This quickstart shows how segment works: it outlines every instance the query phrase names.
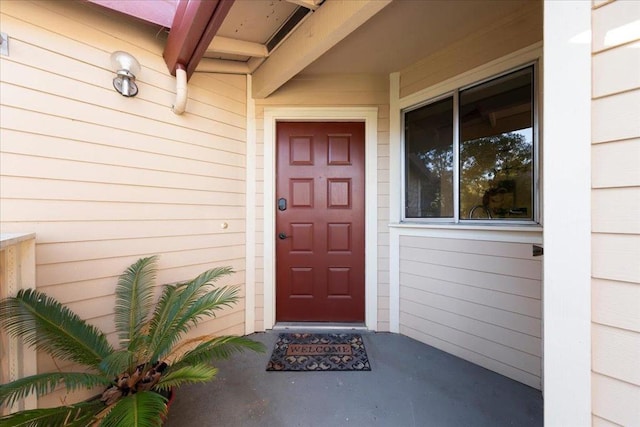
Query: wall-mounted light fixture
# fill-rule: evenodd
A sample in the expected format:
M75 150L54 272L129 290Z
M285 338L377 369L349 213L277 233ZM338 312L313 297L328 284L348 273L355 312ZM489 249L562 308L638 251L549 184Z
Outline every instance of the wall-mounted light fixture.
M111 59L112 66L117 74L113 81L114 88L122 95L128 97L134 97L138 93L138 89L135 83L135 76L140 72L140 64L133 56L128 53L121 51L112 52Z

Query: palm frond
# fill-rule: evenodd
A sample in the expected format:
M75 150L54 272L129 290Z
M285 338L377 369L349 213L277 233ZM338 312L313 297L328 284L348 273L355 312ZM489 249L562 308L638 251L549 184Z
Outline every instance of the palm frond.
M140 330L145 323L153 302L153 285L156 275L156 267L157 255L140 259L130 266L119 278L116 290L115 317L115 323L120 341L130 349L135 348L135 341L140 335Z
M162 340L156 348L158 358L163 358L166 352L170 350L190 328L197 325L199 321L211 317L215 317L215 312L225 307L230 307L238 300L237 296L240 290L237 286L225 286L224 288L212 289L205 294L191 301L186 305L184 310L175 318L166 337L173 337L173 339Z
M142 391L137 393L129 395L117 401L100 421L99 425L102 427L156 427L160 425L162 418L167 414L166 398L158 393L151 391Z
M11 336L23 338L26 343L31 346L36 346L40 349L59 359L70 360L92 367L97 368L101 360L113 351L104 334L96 328L86 322L66 307L53 298L33 289L19 290L16 297L7 298L0 303L0 324Z
M192 301L180 312L176 316L168 326L164 328L164 333L157 342L155 346L154 360L163 358L190 328L196 325L199 321L209 317L215 317L215 311L220 309L224 306L229 306L237 300L238 287L231 288L225 287L226 288L217 289Z
M203 295L192 303L184 313L178 324L193 326L203 317L215 317L215 311L220 310L226 307L230 307L237 302L239 290L238 286L227 286L214 289Z
M66 406L62 406L51 408L28 410L0 417L0 424L4 427L40 427L44 426L51 427L85 427L92 424L92 421L95 415L105 405L98 400L95 400Z
M130 372L138 362L135 353L128 350L120 350L112 353L103 359L99 367L102 372L104 372L107 377L111 378L125 371Z
M161 390L166 390L186 384L200 383L209 381L214 378L218 371L218 369L204 363L188 366L184 366L178 369L172 370L161 377L159 382L156 386L156 389Z
M263 344L241 336L220 336L208 340L197 345L194 349L187 352L176 360L170 365L171 370L194 364L210 362L212 358L221 359L225 359L236 353L242 352L245 350L250 350L258 352L265 352L265 347Z
M109 378L103 375L97 374L74 372L52 372L50 373L43 373L21 378L12 382L0 385L0 406L4 405L11 406L18 401L27 397L30 393L35 393L39 396L52 392L57 386L63 383L67 390L72 391L79 388L90 388L101 385L108 385L110 382Z
M214 311L230 305L237 301L237 287L225 287L217 289L212 289L210 283L225 275L233 272L230 267L220 267L206 271L191 281L165 287L163 294L149 323L150 333L151 360L159 360L179 340L180 336L186 332L199 320L203 317L212 316Z
M145 351L146 351L145 357L148 361L151 353L155 353L155 350L164 330L175 316L178 309L177 305L179 297L177 287L173 285L168 285L163 288L161 295L156 305L150 321L148 323L147 339Z

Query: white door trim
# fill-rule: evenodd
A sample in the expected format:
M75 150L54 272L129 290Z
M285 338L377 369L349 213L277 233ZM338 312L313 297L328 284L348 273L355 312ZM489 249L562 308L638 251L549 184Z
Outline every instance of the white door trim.
M370 330L377 330L378 293L377 276L378 253L377 218L377 127L378 109L374 107L266 107L264 111L264 330L272 329L275 324L275 250L276 236L275 221L276 199L275 191L276 177L276 121L359 121L365 123L365 289L365 325Z

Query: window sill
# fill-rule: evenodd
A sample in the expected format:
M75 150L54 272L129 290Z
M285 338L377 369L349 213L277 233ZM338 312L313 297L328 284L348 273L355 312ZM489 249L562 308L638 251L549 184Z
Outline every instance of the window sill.
M492 225L488 224L465 224L443 223L438 224L430 223L393 223L389 224L389 229L392 235L401 236L411 236L446 239L461 240L475 240L484 241L520 243L543 244L543 227L538 224L507 225L501 224Z
M390 223L389 228L410 229L442 229L447 230L494 231L517 232L523 232L540 233L543 231L543 227L539 224L525 224L511 225L503 223L497 224L473 224L451 223L429 223L407 222L402 222L398 223Z

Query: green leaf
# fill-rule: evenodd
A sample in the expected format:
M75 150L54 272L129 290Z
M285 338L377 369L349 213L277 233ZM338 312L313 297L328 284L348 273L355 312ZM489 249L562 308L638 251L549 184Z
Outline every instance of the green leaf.
M169 372L161 377L159 383L155 386L159 390L166 390L186 384L199 383L207 382L214 378L218 371L218 369L204 363L190 366L184 366L178 369L173 369Z
M91 425L95 415L101 411L105 407L103 403L98 400L83 402L73 405L51 408L28 410L0 417L0 424L4 427L40 427L44 426L49 427L83 427Z
M237 296L240 289L236 286L224 287L216 289L210 291L191 303L180 320L180 324L190 325L194 325L204 317L215 317L215 311L220 310L226 307L230 307L237 302Z
M233 272L229 266L208 270L189 282L166 286L149 323L150 327L150 339L151 355L150 360L158 360L168 353L179 340L181 335L185 333L200 320L207 317L213 317L215 311L226 306L230 306L237 301L238 287L224 287L213 290L209 283Z
M115 403L99 424L102 427L153 427L160 426L167 413L166 398L158 393L151 391L143 391L123 397Z
M123 372L131 372L138 363L136 356L133 352L126 350L119 351L116 351L103 359L100 365L100 370L106 374L109 378L114 377Z
M153 303L153 286L156 275L156 256L140 259L130 266L119 278L116 290L115 317L115 323L120 341L130 349L135 349L136 345L135 341L140 337L141 329L145 324Z
M77 315L54 299L41 292L31 289L18 291L17 296L8 298L0 302L0 324L11 336L20 337L30 346L35 346L56 358L73 361L92 367L97 368L102 359L113 351L104 334L96 328L83 320Z
M172 319L176 316L177 306L179 297L176 286L165 286L162 291L161 297L156 305L155 309L149 324L148 339L147 344L149 353L156 353L157 343L160 342L160 337L164 335L167 329L171 328L170 324Z
M182 312L178 313L171 325L171 329L167 329L165 340L160 342L156 347L156 351L155 358L163 358L173 347L188 330L202 320L211 317L215 317L215 311L219 310L225 307L229 307L237 301L238 287L225 287L212 290L189 303Z
M202 363L208 363L212 358L225 359L236 353L242 352L245 350L250 350L258 352L265 352L265 347L262 343L254 341L246 337L234 336L220 336L202 343L192 350L186 353L178 360L172 363L171 369Z
M4 405L11 406L18 401L26 397L31 393L35 393L39 396L52 392L60 383L64 383L64 385L69 392L79 388L90 388L101 385L107 386L111 382L109 378L103 375L87 373L71 372L52 372L39 374L22 378L9 383L0 385L0 406Z

